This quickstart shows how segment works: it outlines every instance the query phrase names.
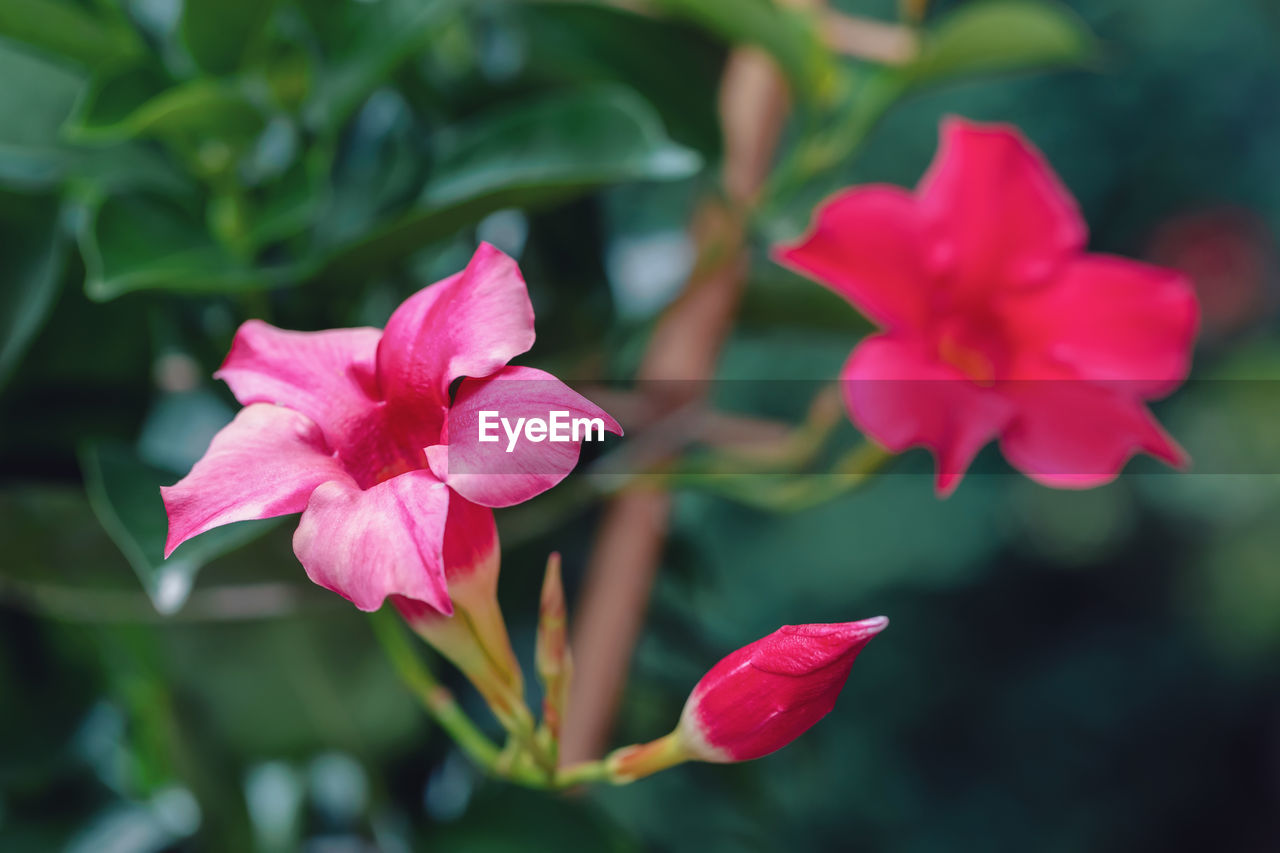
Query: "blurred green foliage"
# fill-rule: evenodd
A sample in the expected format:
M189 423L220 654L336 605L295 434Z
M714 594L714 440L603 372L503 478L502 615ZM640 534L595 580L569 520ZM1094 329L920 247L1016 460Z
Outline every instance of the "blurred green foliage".
M518 0L0 0L0 802L0 850L277 850L361 842L387 850L1065 850L1274 849L1280 658L1280 575L1276 571L1278 479L1274 233L1280 219L1279 13L1265 0L939 0L930 6L916 62L889 68L829 53L815 15L764 0L657 0L653 17L593 4ZM698 196L714 191L721 150L715 96L726 51L744 43L773 55L795 94L795 111L763 214L742 314L720 366L722 379L829 379L867 325L826 293L768 264L766 240L797 232L820 197L853 181L915 182L932 153L942 114L1016 122L1042 147L1081 201L1099 249L1140 256L1167 219L1229 205L1257 222L1261 274L1235 283L1253 299L1243 317L1209 317L1195 380L1160 411L1200 466L1194 475L1139 472L1091 493L1048 492L1012 475L990 454L950 501L932 498L926 458L912 453L866 490L791 516L766 514L696 490L684 490L617 732L619 744L664 733L696 678L724 653L783 624L890 615L894 624L860 659L837 711L788 750L747 766L682 768L630 787L557 800L484 780L430 726L378 654L365 620L341 600L308 584L290 551L290 523L236 525L194 540L162 563L164 519L156 487L185 472L235 407L211 377L238 323L251 316L299 330L382 323L402 297L461 266L478 238L519 256L538 313L539 342L530 359L572 379L629 377L657 315L694 263L686 228ZM540 567L550 549L562 550L573 595L597 518L575 481L503 514L503 599L520 656L530 661ZM741 412L801 420L815 384L722 382L717 404ZM893 18L890 0L843 0L842 12ZM853 447L857 435L842 421L834 442Z

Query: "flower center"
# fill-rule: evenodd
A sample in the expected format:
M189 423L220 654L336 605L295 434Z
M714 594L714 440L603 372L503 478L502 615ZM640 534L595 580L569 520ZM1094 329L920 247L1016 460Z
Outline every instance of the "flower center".
M1007 346L1002 325L996 317L984 313L976 314L967 314L950 316L940 323L936 340L938 359L955 368L979 385L991 386L1002 373L1007 357Z
M374 483L375 485L405 473L425 467L425 458L422 464L415 465L405 458L400 457L391 461L380 469L374 474Z
M428 467L424 447L444 442L442 431L447 413L443 407L394 408L385 404L371 406L358 418L351 419L345 424L344 443L338 449L340 459L360 488L366 490L395 477Z
M978 348L967 346L960 337L945 334L939 341L938 350L941 360L956 368L979 384L988 386L994 383L995 369L991 359Z

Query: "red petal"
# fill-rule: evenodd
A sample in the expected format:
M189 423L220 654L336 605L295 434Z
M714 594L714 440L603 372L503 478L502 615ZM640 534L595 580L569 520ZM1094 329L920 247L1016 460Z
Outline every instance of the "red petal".
M1039 483L1060 488L1087 488L1108 482L1117 476L1129 458L1137 452L1147 452L1175 467L1186 464L1186 455L1162 429L1127 384L1104 385L1069 379L1013 382L1003 389L1016 406L1017 413L1001 439L1001 449L1012 465Z
M1011 408L993 389L980 386L952 367L933 359L915 342L879 334L864 340L854 351L841 373L843 391L852 419L860 429L895 453L917 445L931 449L937 461L937 489L943 496L954 490L977 452L1001 431L1010 418Z
M1073 369L1083 380L1123 381L1135 393L1147 397L1166 395L1187 377L1198 320L1198 307L1189 281L1175 271L1117 257L1086 254L1069 262L1052 286L1030 292L1010 303L1009 326L1022 342L1021 348Z
M208 450L185 478L161 491L169 521L165 558L181 543L212 528L237 521L272 517L303 511L314 488L329 480L351 480L339 462L335 459L318 426L305 416L284 407L255 403L241 410L232 422L216 434Z
M914 198L906 191L892 186L870 186L842 191L819 207L810 233L796 245L775 247L774 254L779 263L811 276L839 294L884 328L919 327L927 312L927 279L920 259L923 245L920 215Z
M961 298L989 293L993 288L1037 284L1045 282L1062 262L1083 248L1088 234L1075 201L1040 153L1014 128L1002 125L983 125L951 118L943 123L939 153L918 188L920 208L930 230L930 267L948 275Z

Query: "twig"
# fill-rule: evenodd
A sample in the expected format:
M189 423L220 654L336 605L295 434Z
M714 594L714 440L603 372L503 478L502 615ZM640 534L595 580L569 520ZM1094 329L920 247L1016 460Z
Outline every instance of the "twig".
M638 376L643 380L695 380L690 382L652 383L650 391L666 388L668 398L655 401L669 411L689 403L713 373L720 348L731 327L747 268L744 211L750 208L764 182L788 108L784 84L773 62L755 49L738 48L730 55L721 83L720 110L726 148L723 184L727 198L707 199L699 209L692 227L700 259L681 296L669 307L653 333ZM589 562L587 580L579 601L572 647L577 673L571 695L561 748L562 767L599 757L606 745L667 535L671 497L664 489L635 488L609 501Z
M916 57L919 47L917 34L911 28L864 17L849 15L832 10L827 13L823 23L823 36L829 47L842 54L849 56L890 65L906 64Z

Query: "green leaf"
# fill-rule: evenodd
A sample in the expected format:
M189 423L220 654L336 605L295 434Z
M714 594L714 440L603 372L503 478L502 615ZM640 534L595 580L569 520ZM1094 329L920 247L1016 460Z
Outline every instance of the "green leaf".
M510 785L482 787L464 814L449 821L433 834L433 841L440 849L478 851L486 853L545 853L577 849L595 850L604 853L626 853L642 849L642 845L627 836L586 798L548 797Z
M502 108L471 124L446 132L439 140L439 156L433 180L429 181L418 201L427 208L444 209L462 205L492 194L572 190L631 180L689 178L702 162L696 152L670 142L648 104L623 89L605 89L572 95L557 95L517 108Z
M188 142L219 140L248 141L263 128L264 117L239 88L221 81L198 79L167 88L162 78L152 71L134 69L121 74L96 79L69 125L68 132L74 140L85 142L121 141L141 137L159 137Z
M419 746L426 716L410 692L401 684L372 639L366 616L335 595L308 584L299 565L287 566L307 615L244 621L231 632L216 624L187 624L168 635L167 657L173 661L171 677L176 687L205 710L201 733L230 755L236 769L262 757L315 756L317 743L326 750L349 749L369 760L391 759ZM246 845L230 849L251 849Z
M0 257L4 258L4 280L0 285L0 388L5 383L35 335L44 324L57 294L65 259L65 240L59 224L60 206L56 198L0 194Z
M1098 43L1083 21L1068 8L1050 0L982 0L964 5L938 22L924 37L919 57L904 70L913 85L933 84L964 75L1005 72L1062 66L1086 65L1097 57Z
M14 39L93 68L117 64L141 55L145 48L122 16L112 21L104 21L77 5L63 0L0 0L0 35Z
M185 0L180 27L180 35L192 57L203 70L213 75L227 75L239 70L246 53L255 45L273 10L274 0Z
M134 290L159 289L187 292L221 293L265 288L289 277L283 268L257 267L235 257L214 241L204 220L174 200L139 194L108 198L93 212L78 236L86 270L85 292L94 300L106 300Z
M140 289L220 293L258 289L316 278L367 277L371 271L395 263L434 240L449 236L498 209L548 204L597 187L625 181L684 178L694 173L701 163L697 153L669 141L650 105L626 89L602 88L547 97L513 109L499 109L439 135L433 142L437 156L433 175L408 213L332 254L323 263L314 259L257 267L247 258L237 257L212 238L205 218L174 200L139 194L107 198L79 233L85 262L87 294L100 301ZM312 221L317 198L303 171L274 188L247 227L250 247L289 236Z
M27 187L46 186L58 180L76 153L59 139L59 129L71 111L84 85L84 79L75 73L17 47L0 40L0 114L7 118L0 125L0 181Z
M76 183L78 191L94 199L113 193L144 190L176 195L192 192L194 180L160 149L142 142L131 143L81 148L68 166L65 178Z
M63 125L75 113L77 100L82 98L87 85L84 77L0 39L0 99L0 115L21 116L23 120L0 123L0 183L27 189L43 189L69 179L81 179L103 191L124 187L163 187L172 190L181 188L185 180L159 152L132 145L81 147L66 142Z
M140 67L96 75L91 80L68 123L67 134L75 138L88 136L124 122L150 100L160 95L169 84L167 77L157 69L150 67Z
M833 94L838 73L835 59L821 38L818 18L811 12L784 8L773 0L735 0L731 4L720 0L657 0L657 4L667 13L687 19L719 35L730 43L755 45L771 55L791 82L793 90L802 98L808 100L824 100Z
M81 448L81 464L90 503L101 524L132 566L157 610L163 614L173 614L185 603L198 572L205 564L256 538L275 524L276 520L243 522L214 529L180 546L167 561L162 557L167 530L167 520L159 488L176 480L173 475L145 464L125 445L104 442L87 444Z
M414 203L415 193L420 191L429 171L429 162L424 153L422 124L416 122L411 107L396 91L384 89L373 94L349 124L344 134L341 154L328 170L327 181L329 192L316 235L316 244L328 247L343 246L362 238L393 215L401 213Z
M381 85L407 60L425 50L438 33L445 31L444 20L462 7L462 0L379 0L375 3L344 2L337 10L329 0L313 0L304 5L326 45L326 56L306 111L309 124L332 131L337 129L373 91Z
M313 225L322 207L321 201L327 188L323 176L318 174L308 163L300 161L277 181L265 188L260 201L253 210L248 239L254 248L261 248L297 235Z
M911 64L867 69L851 79L858 83L847 91L846 100L835 110L836 118L828 127L805 136L774 172L767 195L776 209L782 199L789 199L815 177L850 159L887 111L912 91L966 76L1065 66L1085 66L1097 58L1098 43L1081 20L1070 10L1050 0L973 0L945 17L923 35L919 55Z
M155 399L144 421L135 445L138 457L144 462L165 470L175 472L189 472L205 453L220 430L232 421L236 411L211 387L202 385L191 390L164 392ZM162 351L173 345L160 338L156 341L157 348Z
M625 85L635 90L659 111L671 137L710 156L720 150L721 138L716 106L724 56L710 36L682 22L638 14L613 7L571 3L524 3L513 5L515 31L521 34L526 73L534 80L560 86L575 85L584 80ZM653 44L663 44L662 62L654 62Z
M628 181L681 179L694 174L702 163L696 152L669 141L650 105L628 90L613 88L599 88L575 93L550 96L517 107L503 106L440 135L434 143L438 154L433 174L410 212L335 256L323 272L326 277L361 274L414 252L433 240L443 238L501 208L546 205L601 186Z

